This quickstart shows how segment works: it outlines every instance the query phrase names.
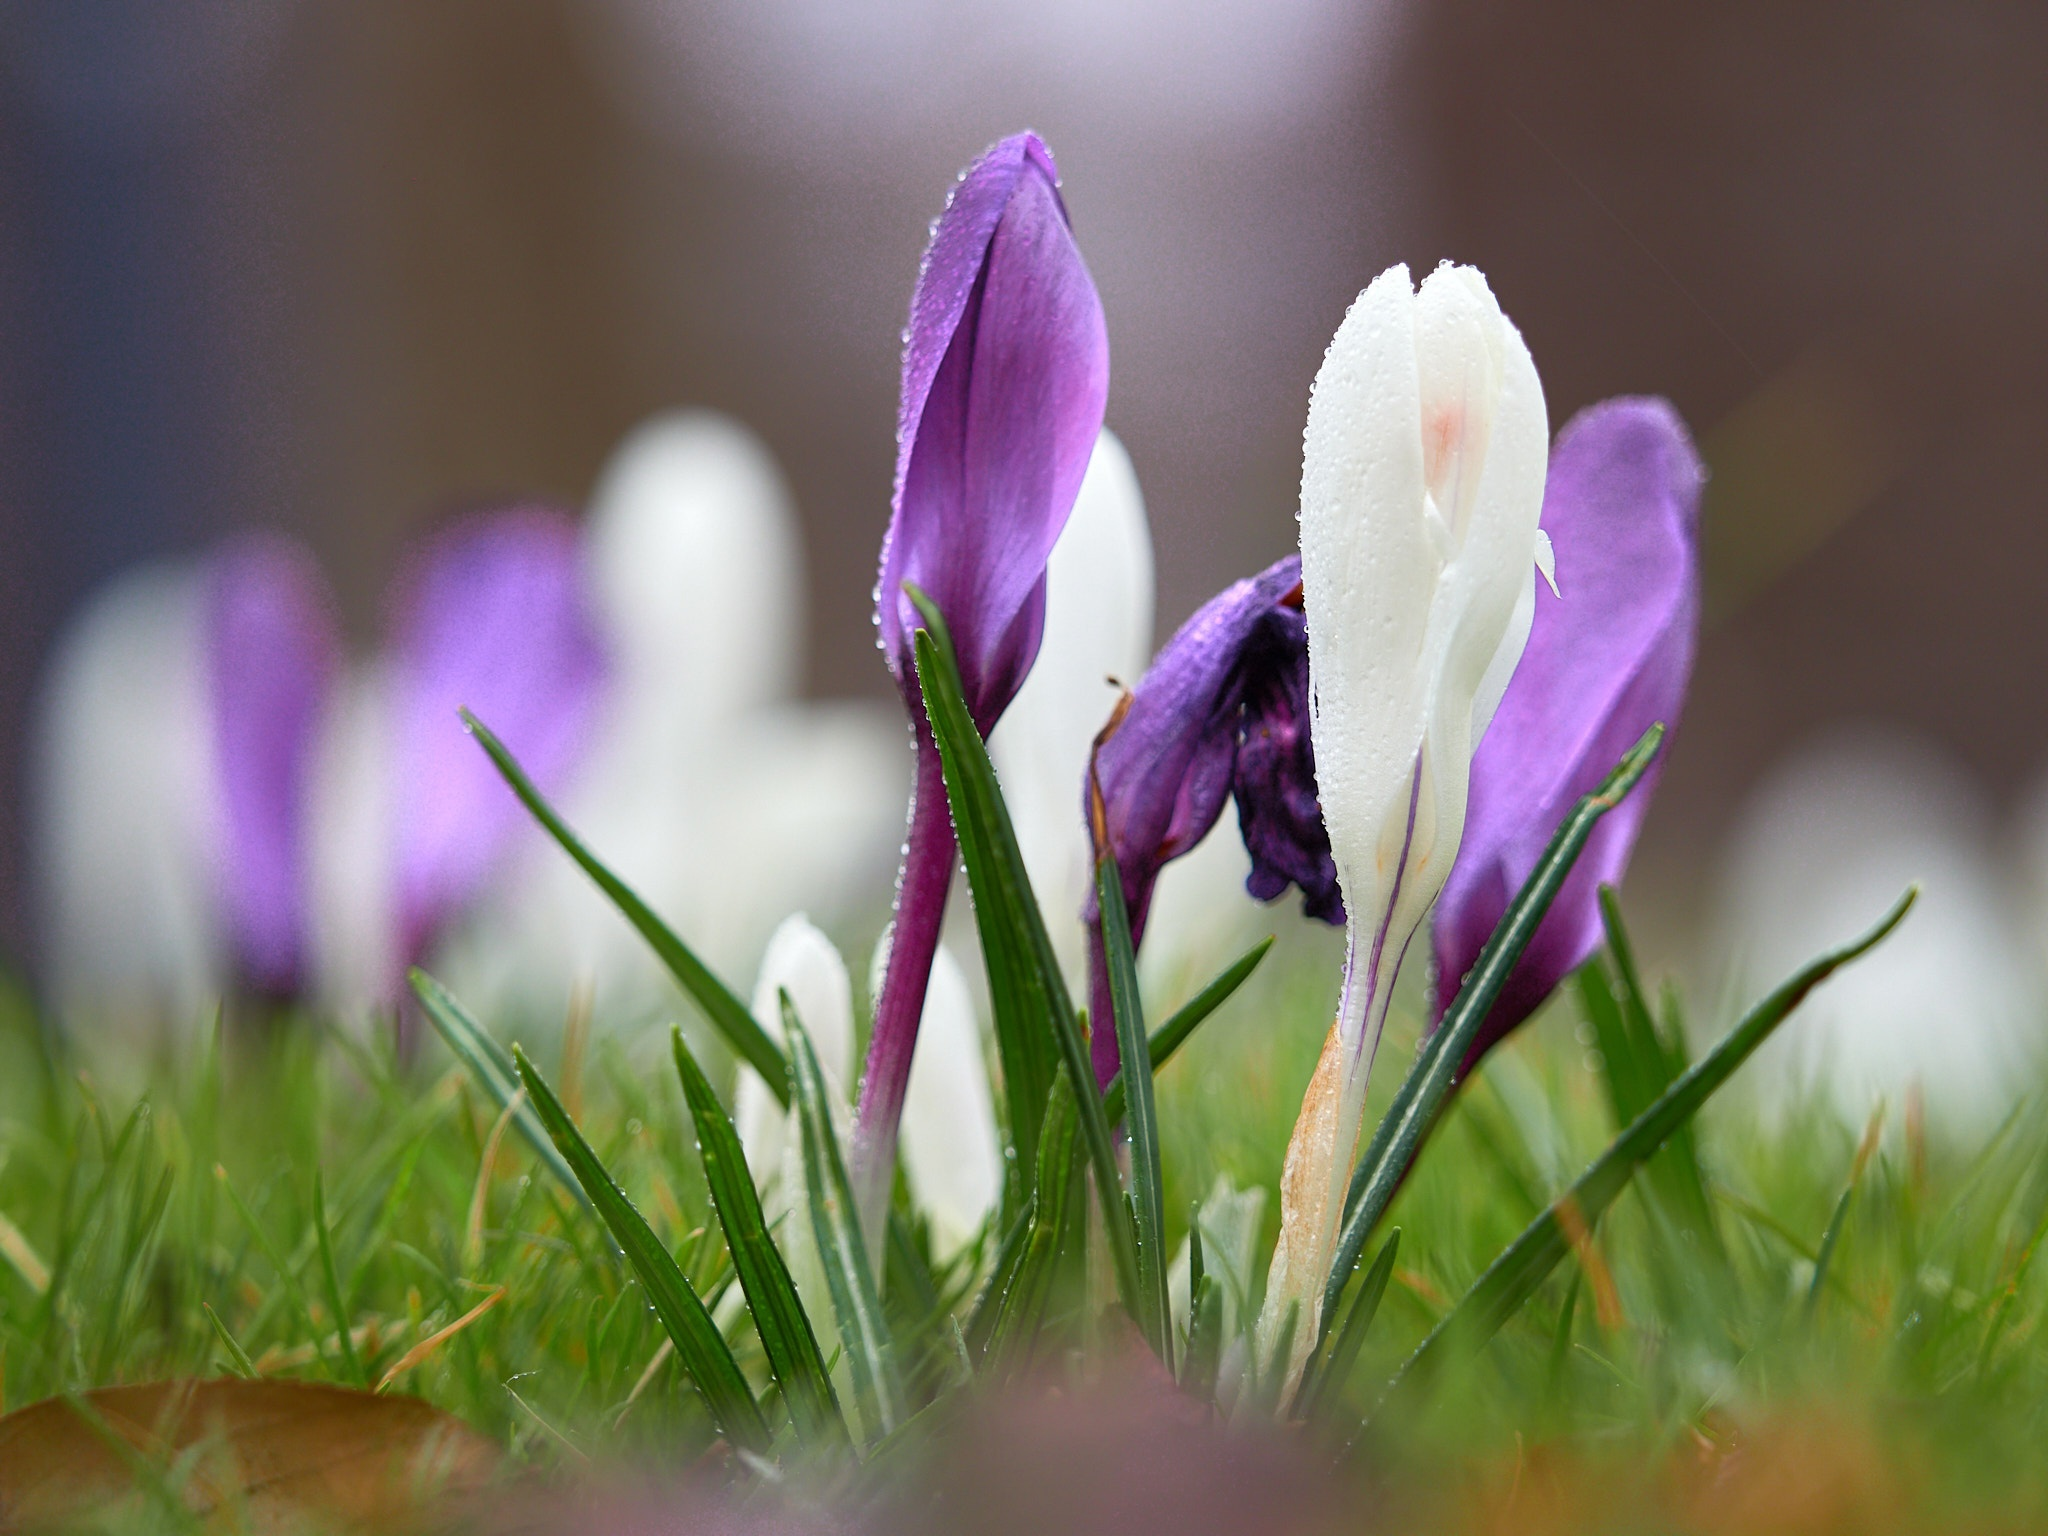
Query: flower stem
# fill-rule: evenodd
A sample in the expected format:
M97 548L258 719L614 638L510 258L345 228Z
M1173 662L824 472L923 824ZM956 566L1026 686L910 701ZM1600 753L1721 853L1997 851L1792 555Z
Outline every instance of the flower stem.
M849 1171L863 1235L878 1277L881 1271L879 1244L893 1180L900 1121L930 974L940 935L957 852L957 840L948 809L940 756L920 713L916 733L916 765L903 860L897 886L890 945L862 1079Z
M1090 924L1088 936L1089 981L1089 1022L1092 1063L1099 1087L1105 1089L1120 1069L1120 1052L1114 1021L1106 958L1099 924Z

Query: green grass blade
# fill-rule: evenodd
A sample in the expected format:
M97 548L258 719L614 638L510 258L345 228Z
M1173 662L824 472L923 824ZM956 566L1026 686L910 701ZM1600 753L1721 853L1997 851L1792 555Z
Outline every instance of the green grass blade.
M1849 1214L1857 1182L1853 1177L1838 1199L1824 1233L1803 1307L1803 1320L1810 1326L1817 1312L1828 1277L1831 1263Z
M1054 1062L1064 1067L1073 1089L1081 1137L1095 1178L1120 1299L1134 1319L1141 1316L1135 1237L1121 1197L1122 1187L1111 1136L1089 1055L1023 863L987 750L967 710L942 618L922 593L905 586L929 626L915 637L917 666L928 717L941 756L950 807L968 874L991 987L991 998L1019 1161L1026 1161L1034 1150L1036 1117L1049 1092Z
M225 1168L217 1164L215 1170L216 1181L240 1219L270 1263L305 1335L314 1357L325 1364L328 1358L323 1332L313 1317L310 1298L306 1294L298 1272L291 1261L277 1248L271 1237L227 1175ZM55 1294L58 1285L53 1277L49 1294Z
M787 1064L780 1049L754 1019L745 1005L638 895L596 858L539 792L504 745L466 708L460 717L523 804L561 848L577 863L645 940L682 989L738 1055L752 1066L786 1107L788 1100Z
M1570 1248L1569 1232L1588 1232L1645 1161L1707 1101L1819 983L1884 940L1906 915L1919 891L1911 887L1873 929L1848 945L1817 958L1758 1004L1734 1029L1636 1119L1582 1175L1505 1249L1409 1359L1390 1388L1387 1401L1425 1386L1453 1353L1466 1354L1485 1342L1517 1310Z
M1029 1208L1031 1225L1014 1279L1001 1298L985 1358L989 1372L999 1380L1028 1367L1041 1330L1047 1304L1056 1283L1061 1243L1074 1215L1074 1190L1081 1174L1074 1098L1070 1082L1063 1076L1055 1081L1045 1112Z
M1316 1360L1313 1374L1305 1374L1296 1398L1295 1417L1320 1421L1328 1415L1352 1370L1390 1280L1399 1246L1400 1228L1392 1229L1369 1269L1340 1326L1332 1332L1327 1350Z
M1151 1070L1130 1074L1127 1112L1133 1230L1136 1247L1138 1325L1170 1372L1173 1368L1172 1320L1167 1285L1163 1176ZM1096 862L1096 884L1114 1024L1122 1061L1149 1060L1149 1051L1120 873L1114 857L1105 856Z
M845 1167L832 1122L828 1088L808 1036L786 992L780 998L785 1033L790 1045L792 1088L801 1126L804 1175L813 1233L829 1289L867 1441L876 1441L896 1428L906 1417L904 1394L889 1331L860 1229Z
M990 986L992 1012L1011 1135L1021 1169L1035 1166L1036 1139L1052 1081L1060 1068L1053 1014L1073 1011L1056 966L1048 967L1049 941L1042 957L1029 929L1044 937L1038 905L1022 863L989 757L965 705L950 639L939 616L920 593L911 592L930 626L917 649L918 674L929 721L941 756L949 805L974 898L973 905Z
M1270 935L1256 943L1150 1034L1147 1041L1152 1071L1156 1074L1202 1024L1228 1000L1263 960L1275 941ZM1104 1116L1113 1126L1124 1117L1124 1091L1121 1071L1110 1082L1104 1092Z
M1199 1283L1191 1285L1189 1330L1181 1378L1182 1390L1204 1403L1213 1402L1223 1346L1223 1295L1221 1286L1214 1276L1204 1275Z
M1684 1046L1674 1024L1673 1039L1667 1042L1654 1020L1614 889L1602 884L1598 896L1613 974L1608 994L1615 1005L1611 1025L1634 1078L1633 1093L1624 1105L1616 1095L1616 1128L1627 1125L1685 1070ZM1725 1251L1690 1125L1681 1128L1648 1165L1646 1177L1682 1228L1719 1264L1725 1264ZM1595 1019L1604 1061L1608 1039Z
M474 1081L503 1111L519 1094L519 1078L513 1060L464 1007L430 975L416 967L409 972L410 983L429 1020ZM546 1168L575 1199L589 1207L589 1197L550 1136L530 1099L520 1099L512 1121Z
M1034 1214L1033 1203L1027 1194L1019 1214L1002 1238L987 1279L963 1330L962 1339L971 1363L984 1359L1005 1296L1014 1282L1025 1253Z
M209 1304L202 1302L201 1306L235 1373L245 1378L254 1379L259 1374L253 1362L222 1320Z
M1334 1261L1326 1285L1321 1324L1326 1331L1333 1324L1341 1291L1357 1264L1370 1233L1383 1214L1456 1082L1458 1070L1497 998L1599 820L1626 796L1650 765L1662 740L1663 726L1654 724L1629 750L1596 792L1581 798L1554 835L1544 855L1494 931L1435 1032L1428 1039L1378 1127L1351 1180Z
M612 1178L531 1061L515 1046L514 1065L540 1118L639 1279L654 1310L673 1343L677 1359L695 1383L715 1425L737 1447L760 1455L769 1451L770 1433L758 1402L713 1319L671 1255Z
M349 1317L334 1258L325 1206L323 1176L316 1167L313 1180L312 1212L322 1279L337 1335L339 1351L352 1383L358 1386L369 1386L369 1381L351 1335Z
M738 1137L713 1088L688 1049L679 1026L672 1029L672 1052L697 1134L699 1154L714 1207L770 1370L781 1389L800 1437L813 1446L847 1443L848 1433L821 1350L785 1262L769 1235L759 1196Z

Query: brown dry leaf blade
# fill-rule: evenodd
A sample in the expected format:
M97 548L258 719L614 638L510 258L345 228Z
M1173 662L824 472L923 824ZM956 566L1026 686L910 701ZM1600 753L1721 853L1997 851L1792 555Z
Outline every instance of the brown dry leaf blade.
M155 1468L198 1515L239 1509L251 1531L290 1531L311 1523L389 1529L427 1520L490 1481L504 1462L500 1449L473 1429L419 1400L302 1382L231 1378L207 1381L182 1380L98 1389L73 1399L51 1398L0 1417L0 1533L24 1532L66 1525L105 1503L148 1492L137 1467Z

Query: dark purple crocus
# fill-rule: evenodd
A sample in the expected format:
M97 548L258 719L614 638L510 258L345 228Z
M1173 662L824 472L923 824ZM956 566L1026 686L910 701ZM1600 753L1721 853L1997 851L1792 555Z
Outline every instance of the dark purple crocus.
M567 515L541 507L519 507L470 517L445 531L426 548L401 584L394 619L390 684L397 922L401 963L420 960L444 926L477 896L525 813L486 755L470 740L457 712L466 706L501 738L545 794L558 791L590 743L606 674L605 652L587 598L577 528Z
M1094 755L1093 772L1102 797L1102 832L1116 858L1135 944L1142 937L1156 881L1167 863L1193 849L1217 822L1227 798L1236 798L1241 833L1253 865L1246 887L1258 900L1276 900L1291 884L1300 888L1308 916L1339 925L1345 914L1316 792L1308 707L1308 662L1299 555L1290 555L1256 576L1237 582L1199 609L1160 652ZM1091 896L1085 914L1090 934L1092 1049L1097 1075L1105 1084L1119 1067L1095 900Z
M1529 643L1472 763L1468 817L1457 859L1437 905L1433 926L1440 1016L1574 801L1601 783L1624 752L1656 721L1675 728L1689 682L1698 629L1699 596L1696 521L1704 472L1683 423L1667 401L1620 397L1583 410L1560 434L1550 459L1541 521L1555 549L1560 597L1540 585ZM1460 1074L1538 1008L1559 983L1591 955L1602 939L1597 890L1622 878L1661 769L1662 756L1630 796L1601 820L1468 1053Z
M231 544L214 557L206 570L202 621L220 838L216 879L223 924L237 982L259 995L281 1000L298 993L306 979L310 955L307 832L309 784L317 737L336 679L340 648L332 603L315 561L299 545L276 535L256 535Z
M877 1220L894 1161L898 1120L957 849L937 755L923 712L911 641L920 621L902 588L912 582L935 602L952 636L970 713L985 735L1014 696L1037 654L1043 628L1046 562L1072 508L1103 419L1108 373L1107 338L1099 299L1070 231L1051 153L1028 132L999 141L964 173L934 229L914 291L903 358L895 492L876 596L879 642L914 725L916 769L891 945L862 1083L853 1173L869 1226Z

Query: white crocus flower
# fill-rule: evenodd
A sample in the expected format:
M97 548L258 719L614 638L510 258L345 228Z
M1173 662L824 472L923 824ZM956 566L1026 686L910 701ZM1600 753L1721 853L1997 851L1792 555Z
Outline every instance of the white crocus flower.
M127 1040L157 1030L168 1017L190 1034L220 985L223 939L212 901L214 826L202 644L202 572L194 563L143 568L109 583L68 626L53 655L36 738L34 835L50 990L69 1030Z
M788 916L772 935L762 958L750 1011L766 1033L787 1051L788 1039L780 1006L780 995L785 991L813 1046L828 1091L838 1103L848 1102L847 1082L853 1064L854 1032L850 977L839 951L805 914ZM735 1095L734 1124L749 1166L769 1203L771 1216L789 1208L794 1191L779 1187L785 1152L796 1143L793 1108L785 1108L756 1071L742 1064Z
M928 1221L934 1259L942 1263L973 1240L994 1210L1001 1196L1004 1164L995 1122L988 1066L979 1020L966 975L950 949L942 944L935 954L901 1120L900 1157L912 1195Z
M929 1222L935 1258L943 1262L975 1237L1001 1196L1003 1165L979 1020L966 976L950 950L942 946L936 954L905 1102L901 1159L914 1200ZM778 997L785 990L816 1051L842 1137L852 1119L853 1022L850 983L844 962L831 942L805 915L786 918L769 941L757 979L751 1012L772 1038L787 1047ZM754 1069L742 1064L735 1099L735 1126L770 1218L804 1209L794 1107L782 1107ZM785 1220L779 1232L799 1271L809 1237Z
M1140 487L1127 451L1106 428L1099 435L1078 498L1047 564L1045 627L1037 661L991 736L990 748L1026 867L1063 967L1072 983L1079 983L1085 950L1080 913L1093 879L1091 851L1083 815L1082 787L1092 741L1116 706L1114 680L1133 687L1150 659L1154 608L1153 548Z
M1332 341L1313 387L1305 434L1300 520L1318 790L1348 916L1346 965L1339 1008L1288 1148L1282 1183L1282 1225L1260 1327L1261 1351L1271 1353L1290 1309L1297 1313L1286 1377L1290 1390L1315 1339L1374 1054L1402 956L1450 872L1465 821L1470 759L1528 639L1535 566L1548 555L1538 524L1547 466L1547 420L1540 382L1525 346L1476 269L1443 265L1415 290L1404 266L1386 271L1357 298Z

